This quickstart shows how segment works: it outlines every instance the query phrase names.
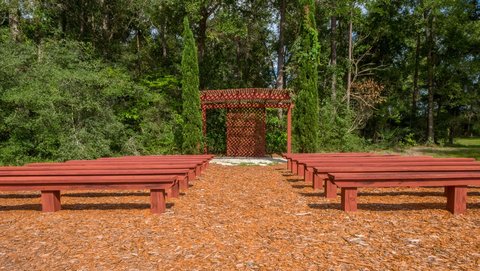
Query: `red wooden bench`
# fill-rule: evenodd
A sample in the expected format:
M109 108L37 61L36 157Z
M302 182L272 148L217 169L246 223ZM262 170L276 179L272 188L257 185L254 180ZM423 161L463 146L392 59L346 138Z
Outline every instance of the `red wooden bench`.
M377 155L379 154L369 153L306 153L302 154L296 153L294 154L283 154L283 158L287 159L287 168L288 170L292 170L292 160L297 159L315 158L328 157L333 157L337 156L346 157L357 157L372 156Z
M316 162L316 163L328 161L335 161L344 160L346 161L367 158L372 158L370 159L389 157L402 157L398 155L393 156L391 155L384 155L370 154L368 155L358 155L352 156L338 155L334 155L326 157L310 157L292 158L291 165L291 170L293 174L302 174L304 164L308 163L308 164Z
M188 166L186 167L194 166L196 176L200 175L207 167L208 163L201 161L196 160L188 161L166 160L152 160L148 159L142 160L138 159L112 160L105 160L95 160L91 162L78 161L72 160L65 163L86 164L90 163L103 164L116 163L120 164L131 163L138 163L153 164L169 166Z
M174 197L178 196L178 176L174 175L156 174L156 170L138 170L133 173L131 170L122 171L118 170L64 170L10 171L6 170L0 172L0 190L3 191L41 191L42 212L54 212L60 210L61 206L60 201L60 190L77 190L118 189L122 190L129 189L150 189L151 213L161 213L165 211L165 195L166 191L171 190Z
M196 165L196 175L200 175L202 171L206 169L208 162L202 159L182 159L150 158L130 158L126 159L108 159L86 160L91 163L133 163L131 162L140 163L151 163L167 165L180 165L187 166ZM71 161L67 161L67 163L83 163L86 161L79 161L73 160Z
M355 167L359 168L366 167L397 166L466 166L479 165L479 163L474 160L469 158L451 161L450 159L446 161L441 158L432 158L431 160L419 161L387 161L383 162L373 161L346 162L341 161L335 162L331 162L323 163L319 165L311 163L305 167L304 180L308 183L312 183L314 180L314 176L317 168L323 171L323 167Z
M179 189L187 189L189 181L193 180L208 165L208 161L212 159L213 155L173 155L163 156L135 156L111 158L103 158L95 160L73 160L62 163L34 163L21 167L0 167L0 190L38 190L42 191L42 211L56 211L60 209L60 190L83 189L87 190L94 189L151 189L151 208L153 213L163 212L165 208L165 193L171 197L178 197Z
M0 167L0 176L3 176L5 172L10 171L20 172L51 171L65 170L76 171L83 170L116 171L128 173L132 175L136 174L137 172L142 173L146 173L155 171L157 175L178 175L179 188L183 191L188 189L190 181L194 180L195 176L194 169L190 169L182 167L175 168L167 167L160 165L154 165L134 163L123 165L112 164L100 165L90 165L86 166L61 163L51 163L51 164L43 166L5 167ZM24 174L33 175L26 173L21 173ZM44 173L48 175L48 172Z
M128 167L136 164L139 165L143 165L151 167L156 166L164 166L164 168L186 168L194 170L195 176L201 175L203 163L197 162L198 161L190 162L161 161L149 161L127 160L123 161L113 160L71 160L63 163L32 163L25 166L32 167L40 167L56 165L56 164L71 165L87 167L96 166L101 166L114 165Z
M345 173L372 173L405 172L476 172L480 172L480 163L471 162L471 164L463 165L459 164L455 165L447 166L439 164L435 164L435 162L432 162L428 165L419 165L415 164L411 165L405 165L401 163L398 163L394 165L386 165L374 166L368 165L360 167L356 165L332 166L329 167L325 166L315 168L315 175L313 185L314 190L318 190L324 183L324 193L326 198L335 198L337 194L337 186L329 178L328 174Z
M211 155L169 155L165 156L132 156L116 157L100 158L96 160L101 161L106 161L104 160L113 161L144 161L153 162L174 163L197 162L201 166L200 170L204 170L207 168L209 161L214 157Z
M400 161L407 162L428 161L436 158L428 156L374 156L370 157L357 157L353 158L347 157L334 157L326 159L304 160L297 162L297 170L294 169L295 162L291 163L294 170L294 173L300 175L298 176L304 177L305 172L305 168L309 166L320 166L325 163L341 162L345 163L366 162L379 162L377 163L393 161L391 162ZM448 161L473 161L473 158L444 158L441 160Z
M352 212L357 210L357 189L365 187L373 187L377 188L382 187L445 187L447 198L447 209L454 214L461 214L465 212L467 207L467 186L471 185L480 186L480 173L476 172L395 172L393 173L333 173L329 174L329 179L336 185L342 189L341 196L342 207L344 211Z

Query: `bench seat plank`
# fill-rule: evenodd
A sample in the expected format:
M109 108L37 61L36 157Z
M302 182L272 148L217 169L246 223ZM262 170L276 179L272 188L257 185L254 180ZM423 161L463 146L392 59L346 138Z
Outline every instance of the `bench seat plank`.
M480 168L480 163L476 162L451 162L434 161L430 162L411 162L379 163L370 163L352 164L348 163L334 164L327 164L320 166L310 166L305 169L305 182L312 183L314 178L314 174L321 173L325 174L331 172L335 172L339 173L344 172L363 172L396 171L405 171L409 170L420 171L428 171L432 170L439 171L451 171L472 170L476 167ZM461 168L461 170L457 169Z
M340 188L349 187L375 187L379 188L398 187L434 187L457 186L467 186L480 185L480 179L460 179L456 180L452 179L444 179L430 180L426 179L420 180L402 180L399 178L396 180L384 180L374 181L376 180L368 181L332 181L336 186Z
M445 180L475 179L480 180L480 172L436 172L432 170L428 172L384 172L372 174L373 173L335 173L334 182L340 182L344 180L366 181L373 180L383 180L387 181L394 180L402 181L409 180ZM328 177L333 177L331 173Z
M40 170L44 171L59 170L113 170L135 170L146 169L165 170L165 173L172 174L184 174L184 170L187 171L189 183L190 182L196 179L196 166L184 166L148 164L138 163L131 163L133 164L119 165L113 164L91 165L87 166L77 165L59 164L44 166L33 166L11 167L0 167L0 176L2 171L16 170L19 171L33 171Z
M0 177L7 176L86 176L91 175L95 176L110 175L184 175L188 174L188 169L172 169L174 170L166 169L118 169L114 170L108 169L94 169L86 168L84 169L62 169L40 170L10 170L0 171Z
M138 165L142 165L146 167L152 166L159 166L176 167L180 166L186 168L191 168L195 170L195 176L199 176L204 169L206 168L204 164L194 163L188 162L170 163L172 162L166 163L151 162L133 161L119 161L121 162L113 161L107 161L87 160L90 162L84 161L75 162L69 163L70 162L60 163L35 163L27 164L26 167L35 167L58 166L67 166L71 165L84 167L99 166L110 166L125 167L125 168L134 166Z
M16 185L25 184L41 184L45 183L52 184L62 184L77 183L79 182L87 184L89 183L93 184L101 182L127 183L133 183L131 184L148 182L157 183L163 183L161 182L169 183L178 179L178 175L126 175L110 176L112 175L98 176L88 176L82 175L70 176L66 175L62 176L40 176L0 176L0 186L10 184Z
M328 160L299 161L295 164L296 163L292 164L294 173L304 178L305 168L309 166L321 166L325 163L344 162L342 163L369 162L385 163L388 162L409 162L432 161L459 162L465 162L474 161L474 158L443 158L421 157L410 157L399 156L395 157L370 157L352 158L337 160L333 159L333 160L328 159Z

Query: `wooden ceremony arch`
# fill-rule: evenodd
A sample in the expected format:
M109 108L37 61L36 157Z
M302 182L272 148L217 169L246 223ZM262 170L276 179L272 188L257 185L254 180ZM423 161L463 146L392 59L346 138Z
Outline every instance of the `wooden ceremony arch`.
M291 143L292 113L293 105L289 90L281 89L255 88L240 89L206 90L201 91L201 101L204 137L206 137L207 127L206 128L207 112L208 109L216 109L223 108L227 109L227 118L226 122L227 134L227 156L265 156L265 130L266 108L282 108L287 109L287 153L291 153ZM205 145L204 153L207 153L207 146Z

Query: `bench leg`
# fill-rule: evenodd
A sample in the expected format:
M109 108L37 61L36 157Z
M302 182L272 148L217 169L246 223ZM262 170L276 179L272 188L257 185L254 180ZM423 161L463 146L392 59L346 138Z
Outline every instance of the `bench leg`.
M311 184L313 183L313 174L314 176L313 168L308 168L308 166L305 170L305 176L304 178L306 183Z
M341 193L341 199L342 209L347 212L353 212L357 211L357 188L355 187L350 187L346 188L342 188Z
M181 179L179 183L179 187L181 191L186 191L188 189L189 185L189 178L188 176L184 176L183 179Z
M300 177L304 177L305 175L305 165L303 164L299 164L298 167L298 174Z
M188 175L189 181L193 181L196 177L195 175L195 171L192 169L193 170L189 170Z
M318 174L313 174L313 182L312 187L313 185L313 190L316 191L320 190L320 189L322 186L322 181L323 181Z
M291 160L289 159L287 159L287 170L291 170Z
M195 171L196 176L200 176L201 172L201 170L200 166L196 166Z
M448 211L449 211L455 215L459 214L463 214L466 210L467 204L467 186L446 186L445 189L447 196L447 207Z
M298 164L294 161L293 160L291 165L292 167L292 173L296 175L298 174Z
M41 191L41 197L42 211L45 212L55 212L60 210L61 208L60 191L56 190L52 191Z
M179 196L179 184L180 180L176 182L175 183L168 191L167 189L167 197L170 198L178 198Z
M325 179L324 184L324 189L325 197L328 198L336 198L337 196L337 185L336 185L328 179ZM343 199L343 196L342 197Z
M151 203L150 210L151 208L151 213L158 214L164 213L166 208L165 197L165 190L161 189L151 189L150 192L150 199Z

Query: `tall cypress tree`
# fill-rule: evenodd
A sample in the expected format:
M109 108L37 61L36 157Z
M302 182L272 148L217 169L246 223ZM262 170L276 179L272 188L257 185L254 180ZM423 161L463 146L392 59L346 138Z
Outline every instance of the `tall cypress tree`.
M295 102L295 107L293 113L293 146L295 151L309 153L317 151L319 128L319 108L318 85L318 68L320 49L316 27L315 18L315 5L313 0L303 0L304 16L301 27L301 31L295 45L294 59L296 68L296 73L294 85L298 92Z
M181 68L182 74L182 88L183 110L182 114L184 123L182 133L183 137L182 150L184 154L197 154L201 152L203 145L202 122L199 86L199 72L197 50L192 32L190 28L188 18L185 16L184 23L184 29L183 36L184 46L182 56Z

